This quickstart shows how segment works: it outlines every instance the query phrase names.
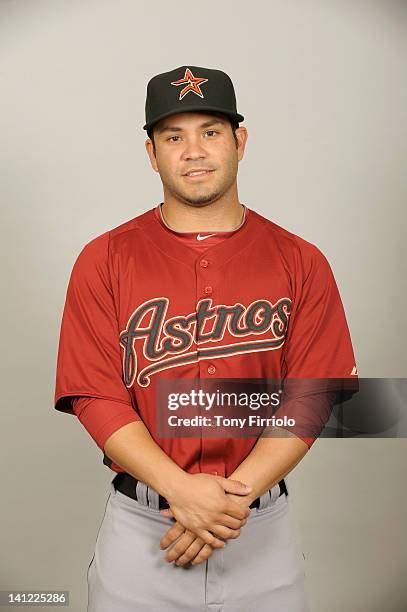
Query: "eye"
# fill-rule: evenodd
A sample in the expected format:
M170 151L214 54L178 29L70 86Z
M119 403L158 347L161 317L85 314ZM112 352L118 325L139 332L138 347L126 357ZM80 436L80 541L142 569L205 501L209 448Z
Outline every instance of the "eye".
M216 130L208 130L204 133L207 134L210 136L211 136L218 133Z
M176 142L175 138L176 139L179 139L180 137L175 135L173 136L172 136L168 138L167 139L168 142Z

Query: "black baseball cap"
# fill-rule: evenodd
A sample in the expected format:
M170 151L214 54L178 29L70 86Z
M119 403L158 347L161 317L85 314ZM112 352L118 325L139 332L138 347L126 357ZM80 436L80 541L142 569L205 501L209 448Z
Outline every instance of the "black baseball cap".
M145 118L146 122L143 128L149 133L154 124L160 120L173 114L184 112L214 112L224 114L237 123L244 121L244 117L237 112L235 91L230 77L224 72L220 70L194 66L183 66L155 76L148 81L145 108Z

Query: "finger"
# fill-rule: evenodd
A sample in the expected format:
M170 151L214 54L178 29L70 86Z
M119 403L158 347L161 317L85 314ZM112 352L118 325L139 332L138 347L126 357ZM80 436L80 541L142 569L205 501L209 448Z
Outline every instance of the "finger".
M234 518L227 514L221 514L217 520L218 523L223 526L227 527L231 529L239 529L247 523L247 519L245 518L241 520L237 519Z
M205 545L197 555L191 562L192 565L195 565L201 563L205 561L213 554L214 550L211 546L210 546L206 544Z
M227 514L233 518L240 520L247 518L250 514L250 508L246 506L241 505L236 502L232 500L228 499L225 504L223 508L224 513Z
M173 526L169 528L160 540L160 548L163 549L167 548L171 544L185 532L185 529L180 523L176 522Z
M226 492L232 493L238 495L246 495L252 491L252 487L240 481L221 477L218 477L217 479L223 487Z
M221 525L213 525L215 526L211 527L211 532L216 536L224 540L238 538L241 532L240 528L237 530L233 530L228 528Z
M225 546L225 542L220 539L216 537L210 532L207 530L202 529L196 531L196 535L204 540L205 543L208 544L214 548L222 548Z
M180 566L187 565L191 560L195 558L204 546L207 546L201 538L195 537L190 546L186 549L184 553L175 560L175 565Z
M170 562L174 561L184 554L185 552L196 538L195 534L187 530L181 537L171 548L167 553L165 557L166 561Z

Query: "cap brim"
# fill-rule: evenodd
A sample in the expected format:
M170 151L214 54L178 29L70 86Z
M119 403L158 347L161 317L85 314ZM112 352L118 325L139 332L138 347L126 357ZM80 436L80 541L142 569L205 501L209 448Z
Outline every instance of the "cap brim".
M212 107L205 107L196 105L198 106L190 106L181 110L172 110L162 114L155 118L150 123L146 123L143 127L144 130L148 130L155 124L162 119L169 116L186 112L200 112L204 114L206 113L215 112L223 114L239 122L244 121L244 116L238 113L232 113L229 111L224 110L226 109L210 106Z

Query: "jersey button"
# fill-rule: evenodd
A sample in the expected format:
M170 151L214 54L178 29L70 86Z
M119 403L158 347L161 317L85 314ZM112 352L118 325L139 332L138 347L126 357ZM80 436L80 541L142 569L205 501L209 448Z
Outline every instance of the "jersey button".
M207 370L209 374L213 375L216 371L216 370L215 366L211 364L211 365L208 366Z
M204 290L204 292L207 296L208 295L212 294L213 290L214 289L210 286L206 286Z
M204 268L208 267L209 263L208 260L204 259L203 258L200 262L200 266Z

